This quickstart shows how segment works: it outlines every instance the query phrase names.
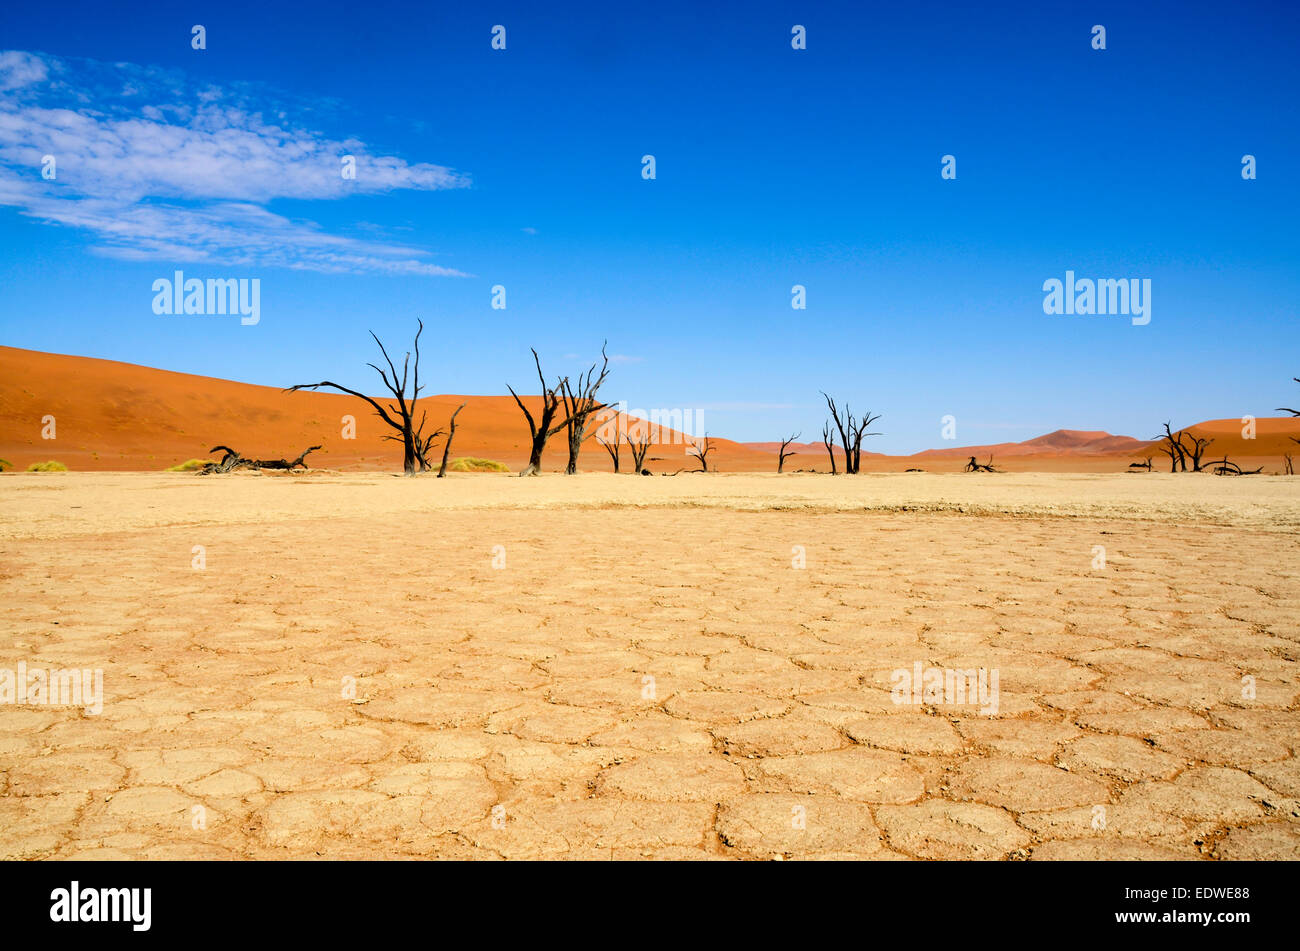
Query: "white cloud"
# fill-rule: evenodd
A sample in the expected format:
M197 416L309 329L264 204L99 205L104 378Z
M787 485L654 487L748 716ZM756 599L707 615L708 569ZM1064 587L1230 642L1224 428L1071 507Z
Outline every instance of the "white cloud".
M106 64L8 50L0 58L0 202L38 221L85 230L96 238L95 253L131 260L193 261L331 271L458 275L463 272L431 263L427 250L399 244L329 234L314 222L277 215L263 206L277 199L327 200L406 189L428 191L469 187L469 178L449 168L372 153L360 140L330 138L291 122L287 108L272 104L265 93L247 86L197 86L176 73L128 64ZM57 160L57 179L48 182L41 177L42 158L48 154ZM340 173L343 156L355 157L356 179L346 181ZM328 104L302 104L297 111L321 112Z

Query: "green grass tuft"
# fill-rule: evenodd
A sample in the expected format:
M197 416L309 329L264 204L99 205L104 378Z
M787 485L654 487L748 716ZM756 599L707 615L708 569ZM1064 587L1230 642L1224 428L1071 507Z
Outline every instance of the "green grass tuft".
M169 467L164 471L173 472L188 472L197 470L208 464L210 460L198 459L190 459L185 462Z
M64 472L68 471L67 466L60 462L51 460L43 463L33 463L28 466L27 472Z

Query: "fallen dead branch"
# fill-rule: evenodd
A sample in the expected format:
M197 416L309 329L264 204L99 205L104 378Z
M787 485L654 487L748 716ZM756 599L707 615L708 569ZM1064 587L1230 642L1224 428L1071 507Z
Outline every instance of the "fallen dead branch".
M989 472L991 473L999 471L992 464L993 455L990 455L988 463L980 464L974 456L970 457L968 463L964 466L964 471L969 472Z
M298 467L309 469L305 461L306 455L323 447L319 445L310 447L291 461L283 459L271 460L258 460L245 458L237 451L227 446L219 445L209 450L209 454L221 451L225 454L219 462L205 464L197 474L226 473L240 468L278 470L292 470Z
M1262 466L1254 470L1244 470L1237 464L1229 461L1226 455L1222 460L1216 461L1212 461L1208 464L1213 474L1222 476L1226 475L1237 476L1260 474L1262 471Z

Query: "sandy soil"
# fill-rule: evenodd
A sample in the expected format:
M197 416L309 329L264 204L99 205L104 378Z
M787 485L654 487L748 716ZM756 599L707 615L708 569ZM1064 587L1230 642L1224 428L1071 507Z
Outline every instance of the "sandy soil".
M63 707L0 704L0 856L16 857L1077 858L1300 858L1300 478L1143 475L539 477L461 476L443 480L319 472L302 475L8 474L0 477L0 667L103 668L104 704L98 716ZM964 702L895 703L893 673L916 666L997 671L997 711Z

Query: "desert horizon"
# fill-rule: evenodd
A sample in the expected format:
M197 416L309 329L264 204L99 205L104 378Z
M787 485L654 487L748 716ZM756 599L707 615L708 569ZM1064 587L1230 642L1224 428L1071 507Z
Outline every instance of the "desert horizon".
M1300 183L1287 169L1298 139L1300 9L1286 0L1197 4L852 4L427 4L381 0L350 8L240 0L204 7L71 2L0 8L0 879L0 916L21 943L153 932L162 940L371 942L386 928L487 921L502 940L577 903L576 940L627 931L628 895L660 880L702 902L758 875L745 897L803 945L828 931L825 897L854 888L868 934L886 942L990 931L1108 941L1209 928L1219 942L1257 942L1288 909L1287 866L1300 858Z
M250 458L292 458L310 445L322 445L307 460L309 466L352 471L383 470L401 464L401 449L383 438L389 431L355 396L324 392L285 393L284 388L217 379L101 359L28 351L0 345L0 458L18 470L50 460L87 471L156 471L197 459L217 461L208 450L216 444L231 445ZM1159 442L1098 431L1057 430L1023 442L934 448L894 456L862 450L862 472L884 472L926 467L926 471L960 471L971 455L1006 471L1087 472L1126 471L1131 462L1151 459L1155 471L1162 466ZM420 401L439 423L464 402L454 441L454 456L494 461L518 471L529 461L528 430L511 396L423 394ZM1244 438L1246 419L1212 419L1177 427L1189 436L1213 439L1204 453L1207 461L1226 457L1278 475L1300 439L1300 417L1251 417L1253 437ZM620 431L644 427L653 439L645 467L658 476L696 470L700 465L688 446L705 432L683 432L680 420L693 417L691 408L673 410L677 428L660 419L619 414ZM716 471L759 472L774 470L781 442L736 442L714 432L710 437L717 450L708 460ZM790 471L829 471L829 454L823 443L791 442ZM613 463L598 442L601 417L594 418L578 458L581 471L610 471ZM557 437L544 463L547 471L563 471L566 451ZM45 415L54 416L63 432L62 442L43 437ZM521 392L525 404L536 411L542 397ZM837 441L834 447L837 468L843 469L844 451ZM342 436L345 416L354 420L353 435Z

